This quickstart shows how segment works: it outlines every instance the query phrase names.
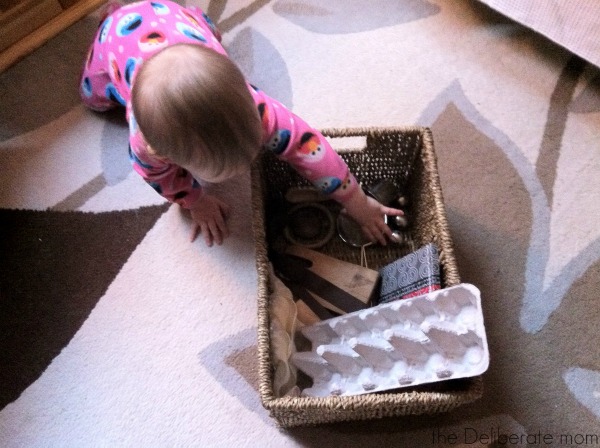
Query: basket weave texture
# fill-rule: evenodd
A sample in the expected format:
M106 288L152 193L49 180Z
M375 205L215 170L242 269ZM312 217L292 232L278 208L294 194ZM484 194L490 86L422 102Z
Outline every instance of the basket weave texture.
M273 393L269 305L270 286L268 253L270 244L268 227L269 205L279 201L288 188L310 185L287 164L278 160L272 153L266 152L252 167L252 207L258 281L258 332L259 390L262 403L281 427L319 424L352 420L365 420L384 417L445 412L480 398L483 390L481 377L454 380L408 389L352 396L310 397L278 397ZM339 152L358 181L364 185L371 185L384 178L392 180L409 197L411 226L411 247L417 248L429 243L435 243L439 252L442 287L454 286L460 282L445 213L431 131L422 127L327 129L322 133L329 138L350 137L366 137L366 148ZM408 247L388 244L388 247L372 246L366 251L368 267L377 269L405 255ZM360 250L346 245L337 237L319 251L342 260L360 264Z

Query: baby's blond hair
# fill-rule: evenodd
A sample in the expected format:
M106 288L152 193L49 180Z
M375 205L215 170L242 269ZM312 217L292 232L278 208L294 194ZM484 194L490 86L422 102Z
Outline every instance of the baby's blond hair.
M176 44L161 51L146 61L137 74L132 91L132 104L134 116L145 139L155 153L185 167L200 167L217 176L227 170L249 165L260 147L262 132L259 114L244 77L238 67L224 55L203 46L188 44Z

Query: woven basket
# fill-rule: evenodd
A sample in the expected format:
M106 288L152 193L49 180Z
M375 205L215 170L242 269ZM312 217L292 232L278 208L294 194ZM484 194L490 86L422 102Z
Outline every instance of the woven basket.
M288 188L310 185L287 164L276 159L272 153L266 152L254 166L252 174L252 205L258 279L258 329L259 391L263 405L282 427L289 427L352 420L363 420L393 416L445 412L480 398L482 394L482 377L478 377L447 381L413 388L353 396L309 397L276 397L273 390L273 369L271 359L269 302L270 286L268 266L269 232L268 226L269 206L279 201ZM393 180L408 196L410 205L412 247L419 247L431 242L436 244L439 252L442 287L454 286L460 282L445 214L431 132L428 128L408 127L400 128L332 129L322 131L329 138L366 136L366 149L340 152L359 182L366 186L385 178ZM407 247L388 244L388 247L370 246L366 252L369 267L376 269L406 254ZM337 258L360 264L360 250L346 245L337 237L319 251Z

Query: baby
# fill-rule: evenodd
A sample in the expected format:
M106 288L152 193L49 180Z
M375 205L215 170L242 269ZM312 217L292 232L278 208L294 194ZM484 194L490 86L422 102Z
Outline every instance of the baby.
M92 109L101 111L120 105L125 107L130 130L130 157L134 168L161 196L190 210L193 221L192 242L201 232L207 246L220 245L229 235L227 220L229 205L203 191L199 181L218 183L239 175L248 169L261 150L269 150L292 165L299 173L331 197L341 203L369 239L385 245L392 232L384 221L384 215L401 215L401 211L384 206L364 193L344 162L319 132L262 91L247 83L238 67L229 59L220 43L219 31L199 8L185 8L175 3L164 0L139 2L124 6L111 4L94 40L86 61L81 82L82 100Z

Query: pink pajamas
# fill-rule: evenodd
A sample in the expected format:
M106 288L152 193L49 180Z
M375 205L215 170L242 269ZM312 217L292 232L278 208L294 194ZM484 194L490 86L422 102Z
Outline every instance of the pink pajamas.
M92 109L102 111L120 105L125 107L130 130L130 156L134 169L158 192L170 201L191 209L202 193L200 185L189 172L174 163L151 154L132 113L130 98L136 72L144 61L157 52L175 43L186 43L206 46L222 54L227 54L220 43L220 36L217 29L206 15L196 7L186 8L169 1L144 1L120 7L109 5L108 14L99 28L86 60L81 81L81 95L85 104ZM274 151L278 157L288 162L304 177L333 198L341 202L350 197L359 186L347 166L322 135L282 105L258 89L248 86L262 119L264 149Z

